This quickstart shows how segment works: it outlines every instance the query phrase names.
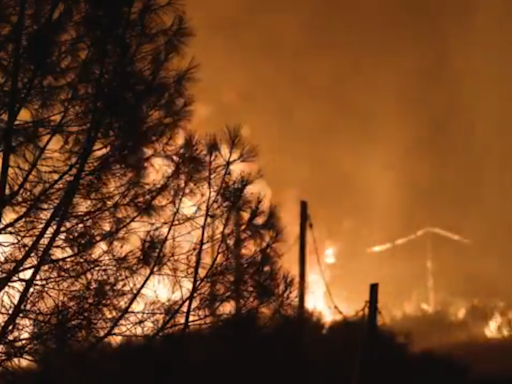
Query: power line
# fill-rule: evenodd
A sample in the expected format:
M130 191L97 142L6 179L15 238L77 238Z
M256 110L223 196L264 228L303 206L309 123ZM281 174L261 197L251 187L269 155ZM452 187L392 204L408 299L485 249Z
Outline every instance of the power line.
M320 256L316 239L313 227L313 223L310 215L308 215L308 222L313 242L314 252L315 250L317 264L319 268L321 277L327 293L331 302L335 309L342 317L346 317L345 315L337 305L334 299L331 291L329 285L326 280L322 264L320 258Z

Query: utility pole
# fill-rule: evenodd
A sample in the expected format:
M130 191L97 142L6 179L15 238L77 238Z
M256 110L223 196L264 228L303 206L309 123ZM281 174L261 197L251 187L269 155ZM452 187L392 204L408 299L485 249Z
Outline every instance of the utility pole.
M378 253L383 252L411 241L423 236L426 236L426 272L427 276L426 281L428 307L431 312L435 311L437 305L435 291L433 243L433 235L439 235L445 238L464 244L471 244L471 241L461 236L443 229L435 227L427 227L410 235L388 243L378 245L368 249L367 252L372 253Z
M308 212L308 205L306 201L300 201L300 215L299 248L299 295L298 312L299 318L303 319L305 316L305 303L306 281L306 236L307 232Z

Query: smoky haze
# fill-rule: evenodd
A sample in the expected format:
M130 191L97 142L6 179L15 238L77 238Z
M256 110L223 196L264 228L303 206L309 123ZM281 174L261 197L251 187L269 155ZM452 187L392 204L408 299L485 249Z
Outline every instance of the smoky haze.
M388 280L418 285L417 278L403 265L423 263L424 247L420 244L391 254L365 255L364 248L406 235L428 225L440 227L463 235L474 242L470 247L440 245L438 274L442 287L471 295L498 295L512 298L507 276L512 264L512 161L511 140L512 2L508 0L259 0L190 0L186 3L197 34L192 50L201 65L196 126L202 129L221 127L228 122L241 122L248 126L250 138L260 149L260 161L274 196L285 212L298 210L297 199L308 199L319 235L339 245L340 269L336 284L366 291L366 283L384 269Z

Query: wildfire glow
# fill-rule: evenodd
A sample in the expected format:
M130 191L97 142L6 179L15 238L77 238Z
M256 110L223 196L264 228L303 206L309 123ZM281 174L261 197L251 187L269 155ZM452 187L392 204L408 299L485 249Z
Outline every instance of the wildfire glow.
M189 216L193 215L198 211L199 207L195 203L190 200L186 198L184 198L180 207L181 212L186 215L190 215Z
M390 249L392 246L392 244L386 244L384 245L376 246L370 249L369 248L369 252L374 253L376 253L384 251Z
M494 339L499 339L506 338L512 336L512 330L510 322L510 318L506 316L502 316L500 313L496 312L488 323L484 330L485 335L489 338Z
M308 309L312 312L321 316L323 320L327 323L331 322L333 319L333 312L327 302L326 295L326 289L325 284L320 274L320 273L313 272L308 274L308 286L306 298L306 305Z
M334 264L336 261L335 252L334 248L330 247L331 248L327 248L324 254L324 260L326 264Z

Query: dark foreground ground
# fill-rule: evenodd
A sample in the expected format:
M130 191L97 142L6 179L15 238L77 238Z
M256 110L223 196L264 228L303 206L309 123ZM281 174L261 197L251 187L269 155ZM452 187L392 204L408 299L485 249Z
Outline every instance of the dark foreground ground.
M209 329L169 335L155 341L128 342L116 348L106 347L89 354L79 350L57 350L48 345L37 357L38 368L19 371L4 371L0 376L0 383L41 384L79 384L200 383L212 382L231 383L258 383L331 384L335 383L366 384L374 383L413 384L442 383L457 384L512 383L512 342L467 343L440 347L433 351L414 351L395 333L383 329L375 336L371 356L366 338L366 324L361 321L348 321L334 324L327 329L311 318L302 329L296 319L288 318L263 326L250 317L242 322L230 321Z
M455 321L450 319L448 315L441 312L431 315L405 317L391 325L397 334L408 335L411 349L419 351L429 350L439 355L464 365L467 369L467 373L469 378L478 382L512 383L512 339L493 340L485 337L483 330L487 322Z
M26 384L57 384L166 383L256 383L261 384L280 383L310 384L357 383L388 383L400 384L447 383L454 384L467 382L466 368L452 360L429 353L413 352L391 332L382 329L373 340L372 359L367 352L366 325L363 321L347 321L335 324L326 329L320 322L310 319L302 328L296 318L286 318L263 325L250 317L240 322L229 321L209 329L169 335L155 341L139 341L125 344L117 348L102 348L91 354L78 350L57 350L48 345L37 357L39 368L3 373L0 378L4 382Z
M442 355L455 360L461 362L468 367L471 377L480 380L491 382L495 382L512 383L512 340L486 340L471 342L464 342L437 348L434 350Z

